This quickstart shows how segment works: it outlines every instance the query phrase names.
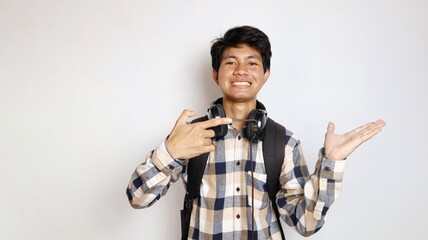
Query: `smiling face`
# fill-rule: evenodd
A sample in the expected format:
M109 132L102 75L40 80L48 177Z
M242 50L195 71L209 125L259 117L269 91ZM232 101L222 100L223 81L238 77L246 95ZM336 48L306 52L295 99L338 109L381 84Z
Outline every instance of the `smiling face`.
M219 71L213 70L213 78L223 93L225 100L233 102L246 102L255 101L258 93L270 75L269 68L264 72L262 58L259 52L246 44L235 47L231 47L224 50L220 64Z

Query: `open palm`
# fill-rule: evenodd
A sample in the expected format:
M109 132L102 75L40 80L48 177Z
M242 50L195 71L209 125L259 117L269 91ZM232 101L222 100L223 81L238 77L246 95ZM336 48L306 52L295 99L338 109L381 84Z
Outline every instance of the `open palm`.
M377 121L366 124L344 134L335 134L335 127L334 123L329 122L325 136L324 149L324 153L327 158L333 160L342 160L346 158L358 147L363 143L370 139L374 136L381 131L382 127L385 126L385 122L382 120Z

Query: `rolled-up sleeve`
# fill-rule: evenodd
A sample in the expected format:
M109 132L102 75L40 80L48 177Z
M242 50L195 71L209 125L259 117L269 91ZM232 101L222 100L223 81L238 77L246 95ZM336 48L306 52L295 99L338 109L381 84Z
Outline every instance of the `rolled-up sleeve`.
M144 162L137 166L130 179L128 185L126 192L129 201L132 207L137 208L142 208L149 207L162 197L168 190L170 184L178 180L182 172L183 164L180 160L175 160L168 152L165 145L165 140L158 147L147 155Z
M277 203L281 216L286 223L293 228L303 236L309 236L320 230L324 223L324 218L328 210L334 201L341 193L343 175L346 162L345 160L336 161L327 159L323 154L323 149L320 150L314 173L310 175L304 158L301 146L300 141L291 135L290 139L286 145L285 152L285 157L281 172L280 180L281 188L277 195Z

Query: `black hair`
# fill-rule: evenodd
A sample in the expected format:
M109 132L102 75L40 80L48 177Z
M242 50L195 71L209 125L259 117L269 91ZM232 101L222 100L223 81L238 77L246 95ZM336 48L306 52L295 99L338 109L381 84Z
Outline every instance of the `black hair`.
M264 72L270 69L270 60L272 55L270 42L268 37L265 33L258 29L254 27L250 26L239 26L230 29L225 33L223 37L218 38L213 41L211 48L212 68L218 72L220 67L220 64L222 59L222 55L225 49L232 47L237 47L240 45L245 44L253 48L258 51L261 55L262 59Z

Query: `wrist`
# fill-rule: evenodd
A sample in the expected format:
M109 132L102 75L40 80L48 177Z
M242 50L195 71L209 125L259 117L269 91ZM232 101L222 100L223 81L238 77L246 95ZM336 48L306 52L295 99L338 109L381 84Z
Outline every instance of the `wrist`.
M165 142L165 148L168 153L171 157L171 158L176 159L178 159L175 156L173 148L171 148L171 144L169 140L169 136L168 136Z
M335 161L341 161L346 160L346 157L340 156L339 154L335 154L334 151L328 150L325 149L325 147L321 149L321 152L323 156L327 159Z

